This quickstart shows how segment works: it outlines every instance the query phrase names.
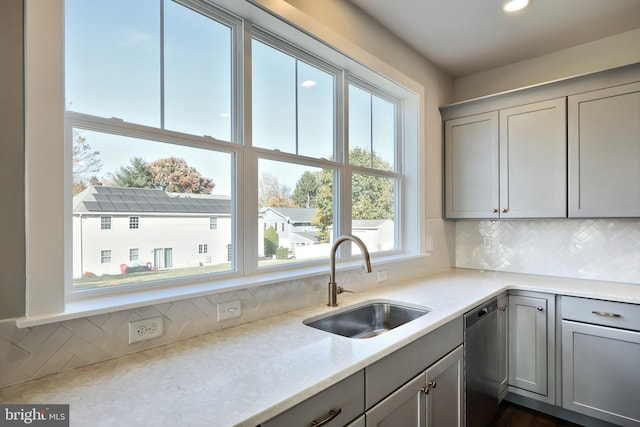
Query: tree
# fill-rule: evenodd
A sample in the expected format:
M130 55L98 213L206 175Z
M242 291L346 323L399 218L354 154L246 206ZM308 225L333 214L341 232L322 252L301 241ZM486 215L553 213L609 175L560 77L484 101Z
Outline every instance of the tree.
M276 254L279 246L279 236L277 232L273 226L270 226L265 229L264 234L264 249L266 257L270 257Z
M352 177L352 219L394 219L394 181L388 178L378 177L355 172ZM320 229L318 235L323 242L329 242L329 228L333 223L333 177L331 171L323 171L320 177L319 189L316 199L318 210L311 223ZM377 169L392 170L391 165L376 155L357 147L350 151L350 163L371 167L372 163Z
M72 163L73 185L73 196L86 189L90 181L99 181L94 175L101 171L102 165L98 151L94 151L83 136L77 130L73 132L72 149Z
M189 166L184 159L175 157L159 159L148 164L150 168L152 185L156 188L160 188L169 192L206 194L210 194L215 185L211 179L203 177L195 168Z
M289 187L285 185L281 185L276 177L268 173L263 173L259 183L258 196L259 208L268 207L294 207L295 205L290 196L291 191Z
M143 158L138 157L130 159L131 165L121 167L114 177L114 183L119 186L124 187L147 188L152 188L151 170L148 164L144 160Z
M169 192L203 194L210 194L215 185L210 178L203 177L199 171L188 165L184 159L173 157L167 157L150 162L146 162L141 158L132 158L129 166L121 167L114 177L114 183L119 186L141 188L152 188L161 189Z
M319 190L320 182L318 177L319 173L313 173L309 171L305 171L303 175L298 180L292 196L292 200L297 207L314 208L318 206L315 199Z

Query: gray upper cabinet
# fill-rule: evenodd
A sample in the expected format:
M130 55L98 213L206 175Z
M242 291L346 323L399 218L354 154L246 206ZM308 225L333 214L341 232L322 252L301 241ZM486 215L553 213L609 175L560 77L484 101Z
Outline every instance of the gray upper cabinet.
M568 97L569 165L569 217L640 217L640 83L631 83Z
M543 218L566 217L567 194L566 187L567 178L566 169L567 160L566 127L566 97L500 110L500 216L504 218Z
M446 164L445 169L446 195L445 205L447 218L498 218L499 192L499 153L498 140L499 136L498 119L498 112L491 112L445 121L445 154Z
M445 121L445 154L446 218L543 218L566 217L566 163L567 159L566 138L566 98L553 99Z

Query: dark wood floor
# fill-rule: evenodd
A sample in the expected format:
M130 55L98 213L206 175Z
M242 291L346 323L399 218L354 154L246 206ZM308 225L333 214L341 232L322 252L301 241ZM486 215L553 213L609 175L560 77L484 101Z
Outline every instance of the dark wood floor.
M579 427L579 425L538 412L506 401L503 401L500 405L498 413L489 427Z

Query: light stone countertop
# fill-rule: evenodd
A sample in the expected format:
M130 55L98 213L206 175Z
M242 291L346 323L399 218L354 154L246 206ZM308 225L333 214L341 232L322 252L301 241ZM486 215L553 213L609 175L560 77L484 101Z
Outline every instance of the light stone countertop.
M69 403L71 426L254 426L286 410L466 312L477 304L506 290L517 289L612 300L640 304L640 285L459 269L453 269L424 279L383 287L367 292L338 296L342 307L372 299L385 299L428 307L431 313L375 338L356 340L338 336L303 325L302 320L337 310L323 305L306 308L115 359L102 362L0 389L0 403Z

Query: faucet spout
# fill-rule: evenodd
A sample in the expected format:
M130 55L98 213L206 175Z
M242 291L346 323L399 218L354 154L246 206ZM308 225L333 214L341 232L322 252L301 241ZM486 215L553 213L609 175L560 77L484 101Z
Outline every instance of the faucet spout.
M358 245L364 257L364 269L368 274L372 271L369 251L363 241L358 237L348 234L346 234L339 237L332 246L330 253L330 278L328 286L328 306L335 307L337 306L337 295L345 291L340 287L338 287L335 279L336 273L336 266L335 268L337 250L341 243L348 241L352 241Z

